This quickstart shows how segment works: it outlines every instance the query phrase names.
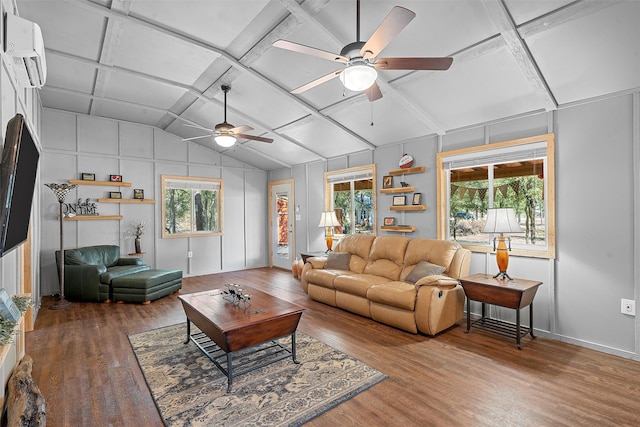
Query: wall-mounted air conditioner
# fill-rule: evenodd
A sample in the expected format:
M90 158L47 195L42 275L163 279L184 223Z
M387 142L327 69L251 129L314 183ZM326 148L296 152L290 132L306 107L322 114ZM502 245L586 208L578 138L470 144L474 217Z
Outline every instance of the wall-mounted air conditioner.
M17 77L25 87L34 87L41 88L45 83L47 74L43 39L41 30L38 24L27 20L18 16L7 14L5 25L6 30L5 37L5 52L13 58L14 69Z

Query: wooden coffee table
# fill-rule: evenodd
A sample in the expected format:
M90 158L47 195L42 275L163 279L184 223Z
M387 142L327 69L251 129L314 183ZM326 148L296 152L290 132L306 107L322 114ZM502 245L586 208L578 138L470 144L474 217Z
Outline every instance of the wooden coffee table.
M232 363L232 356L234 352L271 341L272 345L266 349L263 362L251 365L250 369L235 373L240 375L274 362L291 356L293 361L297 364L295 333L304 309L252 288L244 287L244 292L251 295L251 304L246 308L236 306L224 298L223 291L227 289L225 285L211 290L179 296L187 317L187 343L192 340L228 378L227 392L231 391L234 373ZM291 349L286 348L274 340L291 335ZM200 329L201 333L191 334L191 322ZM226 369L220 362L226 358Z

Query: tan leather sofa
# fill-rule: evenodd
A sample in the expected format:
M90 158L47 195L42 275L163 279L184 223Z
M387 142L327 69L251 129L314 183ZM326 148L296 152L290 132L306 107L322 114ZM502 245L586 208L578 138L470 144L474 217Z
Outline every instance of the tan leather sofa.
M442 240L385 235L377 236L360 234L345 236L337 245L330 260L333 264L338 256L344 262L348 262L348 267L343 269L325 268L327 257L314 257L308 259L301 272L301 283L306 293L313 299L375 320L409 332L433 335L456 324L463 316L465 294L457 279L469 275L471 252L456 243ZM419 265L423 267L428 263L444 267L444 273L422 277L414 283L406 281L407 277L415 279L411 273Z

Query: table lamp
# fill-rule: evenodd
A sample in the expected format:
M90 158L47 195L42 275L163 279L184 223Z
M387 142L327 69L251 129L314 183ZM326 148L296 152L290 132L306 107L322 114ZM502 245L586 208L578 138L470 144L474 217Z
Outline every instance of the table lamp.
M494 237L493 242L493 248L496 252L496 261L500 272L493 277L496 278L512 280L507 273L507 269L509 260L509 256L508 251L511 251L510 237L505 237L503 233L521 233L523 232L516 218L513 208L489 208L487 214L487 220L484 228L481 232L494 234L499 233L499 237ZM496 239L499 241L496 249ZM506 242L506 241L508 241L508 248Z
M332 250L333 240L333 228L341 225L334 211L326 211L321 213L321 218L318 227L325 227L325 236L327 248L326 252L330 252Z

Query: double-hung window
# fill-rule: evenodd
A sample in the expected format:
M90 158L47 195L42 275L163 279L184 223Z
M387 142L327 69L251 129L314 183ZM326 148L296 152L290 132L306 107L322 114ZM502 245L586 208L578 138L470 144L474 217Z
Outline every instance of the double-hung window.
M334 234L375 234L375 202L376 198L375 173L375 164L328 172L325 173L325 194L327 198L325 202L327 208L335 211L341 226L335 227Z
M493 249L492 240L495 236L483 233L488 208L513 208L523 233L510 234L513 255L555 258L554 134L547 134L534 137L439 153L437 157L438 179L438 237L455 241L476 252L488 252Z

